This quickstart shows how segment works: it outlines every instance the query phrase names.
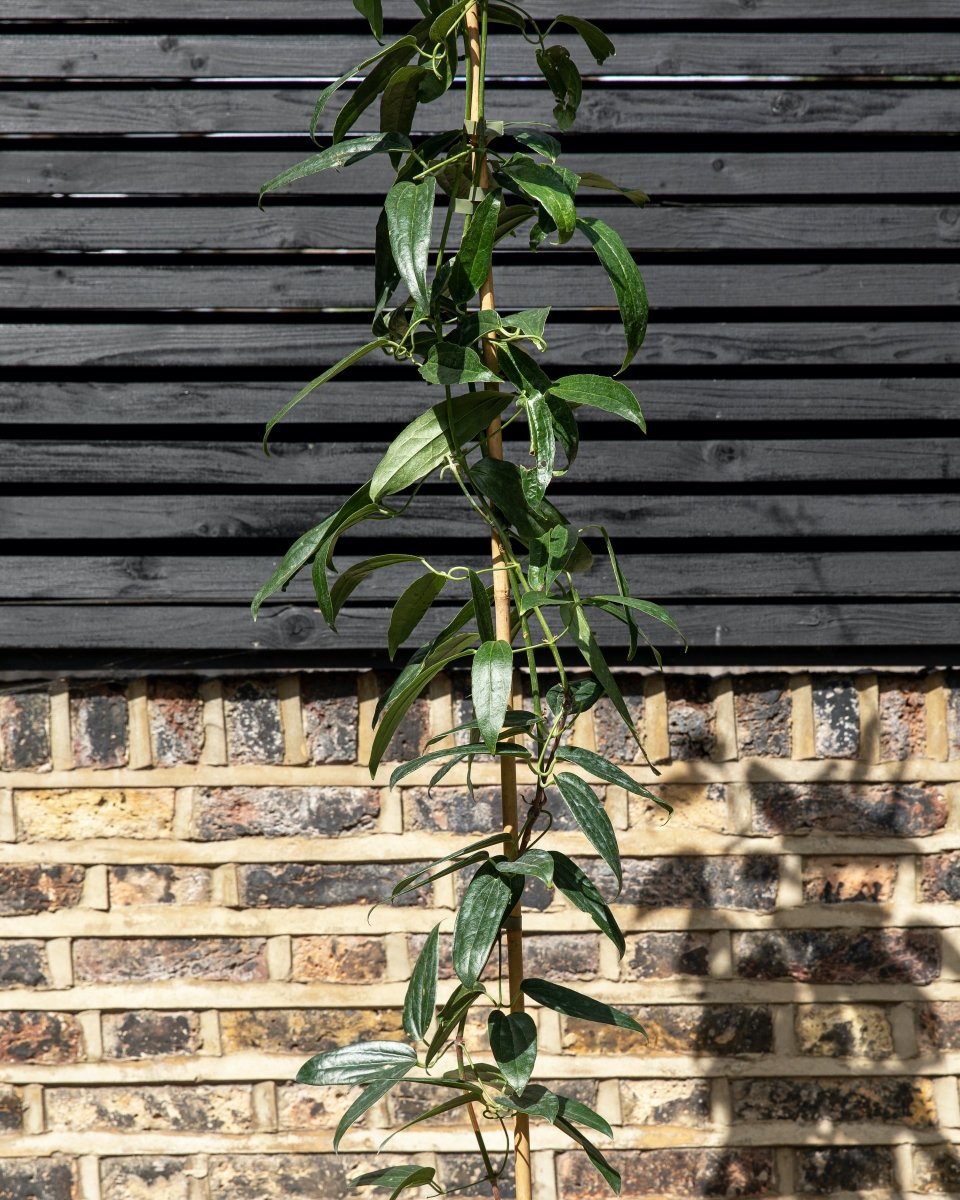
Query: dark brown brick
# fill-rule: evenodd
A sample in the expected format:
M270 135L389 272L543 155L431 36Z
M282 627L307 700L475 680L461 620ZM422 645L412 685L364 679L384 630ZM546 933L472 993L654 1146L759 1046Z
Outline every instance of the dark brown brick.
M369 833L375 830L380 808L379 791L373 787L241 787L200 789L197 794L195 820L197 835L200 839L214 841L253 836L274 837L328 837Z
M702 977L709 974L709 934L700 932L646 932L626 938L627 948L621 969L622 978L626 980L663 979L679 976L691 976Z
M83 1040L79 1023L75 1015L64 1013L27 1012L1 1012L0 1017L0 1062L15 1063L66 1063L80 1061L83 1057Z
M0 1171L0 1200L78 1200L78 1180L75 1160L59 1156L39 1159L13 1158L4 1159Z
M882 761L897 760L924 756L926 751L925 707L922 681L914 676L880 676L879 681L879 722L880 756Z
M0 769L9 771L34 769L48 766L50 761L49 717L49 697L45 685L42 690L4 690L0 696Z
M229 762L235 764L282 763L284 759L284 742L276 680L245 679L225 682L223 688Z
M126 689L121 683L102 683L70 686L70 708L74 764L78 766L101 768L124 766L128 761L128 723Z
M302 864L244 865L238 869L241 901L245 906L258 908L317 907L357 904L373 904L385 900L398 880L416 870L417 863ZM425 906L431 890L430 886L400 896L395 904Z
M916 1011L918 1046L921 1053L936 1054L941 1052L960 1048L960 1001L940 1001L917 1004Z
M75 907L80 901L85 873L84 867L73 865L8 865L0 867L0 915L25 915L54 911L60 908Z
M251 1089L249 1084L141 1085L136 1086L48 1087L44 1093L44 1106L48 1131L178 1131L245 1133L253 1131Z
M686 761L710 759L716 744L715 724L716 718L716 707L712 691L712 681L707 677L684 676L668 676L666 682L670 755L673 760Z
M941 903L960 900L960 852L955 851L919 858L919 878L918 882L919 898L924 901Z
M445 787L441 786L429 790L425 788L402 789L403 820L405 830L449 832L460 834L484 834L502 827L500 791L495 787L475 787L471 796L465 788ZM552 830L574 830L577 823L556 789L550 788L547 793L547 808L553 817ZM533 788L520 788L519 808L522 819L533 796ZM605 790L596 787L596 793L602 802Z
M370 1040L395 1040L404 1037L401 1009L338 1009L256 1010L223 1011L220 1018L224 1054L252 1051L312 1055L355 1042Z
M664 1149L641 1151L614 1151L606 1153L611 1165L621 1173L623 1180L621 1200L652 1196L686 1197L764 1197L777 1192L777 1177L773 1149L725 1148L721 1149ZM564 1151L557 1158L559 1193L561 1200L605 1200L611 1194L606 1184L581 1151Z
M190 1159L164 1156L101 1159L101 1200L189 1200L191 1176L196 1176L196 1168Z
M790 726L792 699L788 686L788 678L784 675L745 675L732 677L739 753L741 757L789 757L791 750L791 733Z
M610 701L604 697L593 708L596 743L598 752L615 761L626 763L642 761L642 754L635 739ZM643 742L645 735L645 703L643 689L644 685L643 676L632 674L616 676L632 719Z
M960 1192L960 1149L955 1145L941 1144L933 1146L915 1147L913 1151L913 1165L916 1190L924 1194L937 1193L956 1195Z
M23 1122L23 1110L22 1099L18 1089L6 1084L0 1084L0 1133L21 1132Z
M951 761L960 758L960 672L950 670L945 677L945 683L947 706L947 726L948 756Z
M921 985L936 979L940 972L940 938L937 932L917 929L884 929L880 930L769 931L733 934L734 956L738 973L741 977L768 980L784 978L813 983L903 982Z
M154 761L157 765L170 767L185 764L197 763L201 756L204 738L203 707L197 680L154 679L148 683L148 710Z
M354 673L331 673L304 674L301 678L301 696L305 734L311 764L330 763L351 763L357 760L358 730L357 680Z
M774 856L751 855L747 856L680 856L623 860L624 888L618 903L650 908L663 907L728 908L767 912L775 906L778 881L778 861Z
M855 758L859 755L860 729L859 696L853 679L846 677L832 677L814 676L812 683L812 696L815 736L815 751L818 758Z
M422 752L424 744L430 735L429 730L429 707L427 698L423 696L412 702L384 753L383 762L405 762L415 757ZM398 672L378 672L375 676L377 687L376 696L382 696L394 682ZM472 712L464 720L472 718Z
M803 1194L827 1195L837 1192L853 1192L858 1194L875 1189L895 1188L894 1157L889 1147L872 1146L868 1147L840 1147L801 1149L796 1152L796 1170L797 1190Z
M141 1011L104 1014L102 1020L104 1053L107 1058L120 1059L143 1059L195 1054L200 1050L202 1044L199 1016L193 1012Z
M701 1055L722 1057L753 1053L770 1053L773 1049L773 1028L770 1010L765 1006L712 1005L657 1005L639 1006L620 1005L643 1025L646 1036L613 1027L563 1018L564 1031L563 1044L565 1050L577 1053L596 1053L660 1055Z
M292 979L301 982L315 981L355 983L382 980L386 973L386 955L384 939L380 937L342 936L305 936L292 939Z
M169 938L77 938L74 943L74 968L76 983L111 982L147 980L200 979L214 981L248 982L268 979L265 938L216 937L196 938L173 937Z
M754 801L754 829L761 834L788 834L814 831L861 835L917 837L934 833L945 825L948 814L948 806L941 787L905 784L809 784L761 783L752 785Z
M826 1057L839 1057L854 1056L880 1060L890 1057L894 1049L892 1029L887 1009L877 1006L842 1004L798 1006L795 1023L798 1049L800 1053Z
M176 865L152 865L113 866L108 871L110 907L166 904L173 905L192 905L208 903L212 893L212 873L208 868Z
M710 1121L710 1084L708 1080L639 1079L620 1081L621 1108L624 1125L644 1125L698 1127L708 1125Z
M937 1114L930 1080L886 1077L851 1079L755 1079L735 1080L730 1083L734 1120L751 1122L766 1121L794 1121L802 1123L816 1123L822 1120L838 1123L891 1123L917 1128L927 1128L936 1124Z
M29 987L46 987L51 986L44 942L38 940L18 939L0 940L0 988Z
M479 1166L476 1152L456 1154L446 1153L437 1155L437 1180L440 1185L448 1189L464 1188L454 1193L463 1200L489 1200L491 1193L490 1186L481 1177L483 1168ZM504 1172L499 1178L499 1184L504 1200L513 1200L515 1193L515 1185L512 1156ZM464 1186L477 1180L474 1187Z
M389 1093L388 1104L390 1117L389 1124L390 1128L395 1128L412 1120L437 1103L438 1089L404 1080ZM465 1108L459 1108L431 1119L429 1125L422 1128L469 1126L469 1118Z
M803 861L803 899L808 903L838 904L859 903L885 903L890 901L898 872L898 861L893 858L811 858Z
M334 1200L346 1200L359 1194L348 1189L346 1179L362 1170L371 1170L386 1166L410 1163L411 1155L399 1156L386 1153L375 1157L371 1154L362 1159L354 1154L302 1154L249 1155L210 1155L208 1175L211 1200Z
M594 979L599 971L599 947L600 935L591 933L562 934L530 933L523 936L525 973L537 977L547 977L555 981L564 982Z

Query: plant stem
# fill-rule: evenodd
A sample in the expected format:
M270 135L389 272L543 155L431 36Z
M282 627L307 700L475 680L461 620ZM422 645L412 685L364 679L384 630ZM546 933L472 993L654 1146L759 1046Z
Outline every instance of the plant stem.
M474 122L470 139L475 149L474 175L482 189L490 186L489 170L481 141L483 115L486 15L486 0L476 0L467 7L465 32L469 79L469 103L468 120ZM511 639L511 592L504 545L499 537L494 533L491 549L494 572L493 576L496 637L509 643ZM513 859L517 852L518 817L516 767L512 757L500 757L502 816L505 854ZM506 921L509 994L515 998L511 1011L523 1012L524 1003L521 985L523 978L521 907L519 901ZM514 1130L516 1200L532 1200L529 1119L526 1114L517 1114ZM487 445L490 456L502 460L503 453L500 418L496 418L487 431ZM492 266L480 291L481 310L495 310ZM488 337L483 340L484 359L491 370L497 370L497 357L493 340Z

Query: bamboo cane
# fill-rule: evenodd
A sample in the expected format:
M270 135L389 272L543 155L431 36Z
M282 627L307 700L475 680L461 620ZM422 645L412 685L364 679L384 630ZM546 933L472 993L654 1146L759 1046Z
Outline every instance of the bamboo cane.
M483 117L482 86L481 24L479 6L476 0L466 9L466 37L468 58L471 132L471 142L476 147L480 145L479 124ZM510 605L511 601L509 580L505 566L504 549L495 533L491 543L496 638L511 643ZM515 840L518 829L518 810L515 761L512 757L500 758L502 816L505 854L516 858ZM513 997L512 1012L523 1012L524 1000L520 988L523 972L521 906L518 902L506 922L509 995ZM514 1130L516 1200L532 1200L532 1185L528 1115L517 1113ZM490 457L503 459L501 422L498 416L487 430L487 443ZM493 271L492 265L480 292L481 310L495 310ZM488 162L480 148L479 162L475 161L473 176L484 190L490 185ZM483 340L483 358L491 370L497 370L497 356L492 337Z

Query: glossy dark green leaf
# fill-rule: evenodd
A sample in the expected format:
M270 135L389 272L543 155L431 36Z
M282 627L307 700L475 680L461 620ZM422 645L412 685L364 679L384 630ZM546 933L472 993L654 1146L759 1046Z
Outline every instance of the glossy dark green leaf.
M606 812L590 786L577 776L567 772L561 772L556 775L557 787L581 830L610 868L616 879L619 892L622 888L622 869L615 831Z
M459 984L437 1015L437 1028L426 1052L424 1061L427 1068L431 1067L443 1052L446 1045L461 1020L484 990L481 986L475 985L469 987Z
M432 175L420 182L402 181L394 184L387 196L384 207L387 218L391 249L395 263L413 299L425 309L429 303L429 290L426 278L431 240L436 181Z
M520 986L525 995L533 1001L564 1015L644 1033L643 1027L632 1017L621 1010L575 991L539 978L526 978Z
M554 1124L584 1148L591 1163L604 1179L615 1195L620 1196L622 1183L620 1174L608 1161L600 1151L573 1125L562 1117L558 1117Z
M537 214L537 210L532 206L522 203L502 204L496 237L497 244L508 237L515 237L516 230Z
M393 133L366 135L328 147L321 152L288 168L262 186L259 193L259 204L267 193L301 179L329 169L340 169L374 154L409 151L411 147L410 139Z
M490 590L482 581L475 571L468 569L468 577L472 595L478 631L482 643L495 641L495 634L490 599Z
M580 186L595 189L617 192L622 195L638 207L642 207L649 202L649 196L640 189L626 189L615 183L604 176L591 172L585 172L580 175Z
M619 235L605 223L596 218L577 218L577 227L591 243L612 284L619 307L627 345L626 354L619 371L624 371L633 359L645 337L648 317L648 303L645 286L638 267Z
M405 998L403 1012L403 1026L408 1035L416 1041L424 1041L435 1014L437 983L439 964L439 924L437 924L427 937L411 976Z
M485 430L513 399L511 392L483 391L453 397L449 404L441 402L416 418L392 442L374 472L370 485L370 498L375 501L404 490L431 473L467 442ZM454 417L450 426L450 410Z
M569 711L578 714L586 711L593 707L604 694L603 690L597 680L588 677L572 680L568 686L569 695ZM547 691L545 699L551 712L555 714L559 713L565 698L563 685L557 684Z
M374 322L379 321L381 314L389 303L401 280L401 276L394 260L390 245L388 224L385 211L381 210L375 232L375 271L374 294L375 305ZM375 332L381 331L375 324Z
M560 475L566 473L576 459L579 447L579 430L573 413L566 402L548 392L545 397L553 421L555 440L563 449L568 465L561 471L555 467L555 474Z
M487 368L476 351L468 346L462 346L450 341L442 341L431 347L425 362L419 368L421 375L427 382L447 386L474 383L496 383L499 377Z
M382 0L353 0L354 8L367 19L374 37L380 42L383 35L383 17Z
M519 391L528 396L540 395L552 389L552 382L533 357L515 343L504 343L497 346L501 374Z
M628 596L616 595L618 596L597 596L592 599L622 606L649 616L665 624L677 633L687 643L681 630L667 610L652 602Z
M394 1188L392 1200L405 1188L424 1186L432 1182L436 1173L434 1168L428 1167L399 1165L380 1169L364 1173L348 1180L348 1186L353 1189L365 1187Z
M410 1071L416 1064L416 1051L405 1043L385 1041L371 1041L338 1048L316 1055L301 1067L296 1077L297 1083L324 1085L329 1084L364 1085L388 1076L392 1077L399 1070Z
M573 404L591 406L625 419L646 433L646 426L639 404L630 388L614 379L596 374L578 374L563 377L551 385L550 390L553 394Z
M625 952L625 941L616 919L591 879L568 857L558 852L552 852L554 884L573 905L590 916L596 925L615 945L621 958Z
M449 862L445 866L432 871L428 874L420 873L406 878L398 882L391 891L390 895L391 901L411 891L418 890L450 875L488 861L490 856L482 851L465 857L458 857Z
M514 1110L543 1118L552 1124L559 1114L560 1108L559 1097L542 1085L527 1085L519 1095L512 1097L505 1095L498 1098L498 1102Z
M396 652L417 627L443 589L447 581L445 576L431 571L412 582L401 594L394 605L388 629L388 653L391 660L395 657Z
M492 22L506 24L523 32L526 27L526 20L522 15L502 4L490 3L488 7L488 18Z
M539 537L551 524L531 507L524 491L520 469L513 463L485 457L471 467L471 478L484 495L501 511L506 519L524 539Z
M395 1069L392 1075L386 1075L382 1078L365 1086L360 1094L343 1114L336 1128L333 1139L333 1150L338 1153L341 1140L352 1125L376 1103L391 1091L404 1077L409 1072L410 1067Z
M496 940L502 922L515 902L516 890L496 869L493 864L487 863L480 867L468 886L456 918L453 935L452 959L455 972L466 988L477 982ZM522 889L522 879L517 882Z
M508 731L523 731L538 723L542 723L542 719L530 710L509 710L505 718L505 726ZM443 739L465 731L478 731L478 725L474 719L460 724L441 733L436 734L426 742L424 746L429 746Z
M473 657L471 673L471 694L479 730L487 749L492 753L496 745L503 725L511 694L513 673L513 653L509 644L503 640L483 641Z
M445 41L450 34L454 31L462 19L470 0L458 0L458 2L443 9L434 19L429 30L430 38L435 42Z
M612 673L580 606L575 604L572 614L564 614L565 625L570 629L570 634L584 660L598 680L620 716L639 745L640 739L634 721L617 682Z
M457 870L468 860L472 860L476 854L492 846L503 843L503 833L496 833L457 849L449 854L425 864L409 875L399 880L391 891L391 897L395 897L408 891L423 886L422 881L438 868L451 863L457 864Z
M616 49L613 43L602 30L592 22L579 17L559 14L555 19L547 33L551 32L554 24L563 24L575 29L587 46L598 65L602 65L608 58L616 54Z
M391 775L389 785L392 789L405 778L419 770L426 765L444 758L450 758L452 767L465 758L491 753L481 741L464 745L448 747L421 755L396 767ZM530 758L529 752L522 744L507 742L498 742L493 753L499 756L506 756L518 758Z
M530 435L530 449L536 465L534 469L537 486L537 501L541 500L553 477L556 452L556 445L554 429L549 408L542 394L528 396L523 406L527 418Z
M331 590L332 608L334 615L338 614L347 599L363 581L378 570L398 565L423 561L418 555L393 553L375 556L353 564L338 576Z
M382 1152L384 1148L395 1136L412 1127L424 1122L453 1111L469 1103L478 1101L483 1104L484 1097L481 1089L464 1084L466 1089L465 1093L433 1106L417 1115L400 1126L382 1141L378 1149L378 1153ZM440 1086L444 1085L432 1080L430 1082Z
M519 875L537 878L549 887L553 886L554 860L550 853L534 848L526 851L520 856L514 860L497 861L496 866L498 871L504 875Z
M421 85L428 72L421 66L405 66L396 71L382 94L380 104L380 132L392 132L405 135L410 135L420 97Z
M501 194L493 190L485 196L474 212L461 242L460 248L450 264L449 291L453 301L464 303L470 301L477 293L486 280L490 269L501 207Z
M561 746L557 752L557 758L579 767L605 782L624 788L632 793L662 805L663 803L651 792L636 781L618 766L593 751L574 746Z
M521 310L502 319L502 323L507 330L520 332L531 338L542 339L544 335L547 320L551 311L549 307L543 308Z
M333 136L334 143L339 143L356 124L362 115L377 99L390 83L396 71L406 66L417 53L417 39L425 28L426 22L420 22L411 32L388 51L365 77L355 90L348 95L334 123Z
M315 137L318 122L330 98L347 82L362 72L368 67L389 55L397 55L399 50L404 47L409 47L408 59L417 43L413 37L408 36L382 49L341 76L322 90L317 99L309 127L311 139Z
M578 540L578 533L571 526L557 525L538 538L530 542L528 580L532 588L539 592L548 592L560 574L565 568L571 553Z
M495 1008L488 1017L488 1035L492 1053L507 1083L517 1092L522 1092L529 1080L535 1065L537 1054L537 1032L535 1023L529 1015L521 1012L507 1014Z
M561 147L559 141L551 135L543 131L537 130L510 130L511 136L539 155L548 159L551 163L555 163L561 152Z
M568 1122L583 1125L596 1131L609 1138L613 1138L613 1132L609 1123L599 1114L581 1102L562 1095L558 1095L560 1106L559 1116Z
M575 189L576 177L573 173L546 163L538 162L523 154L514 156L500 167L497 176L513 183L517 189L541 206L547 213L556 226L559 243L570 241L576 226Z
M536 54L537 63L557 102L553 110L554 116L561 131L566 131L574 124L582 95L582 79L566 48L558 45L545 50L539 49Z

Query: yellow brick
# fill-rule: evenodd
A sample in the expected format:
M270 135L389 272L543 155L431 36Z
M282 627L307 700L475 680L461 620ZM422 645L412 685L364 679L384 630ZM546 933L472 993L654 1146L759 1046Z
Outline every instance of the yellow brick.
M107 837L153 838L170 834L174 808L174 791L170 788L142 789L89 789L26 790L16 792L14 798L18 835L21 840L66 840Z

